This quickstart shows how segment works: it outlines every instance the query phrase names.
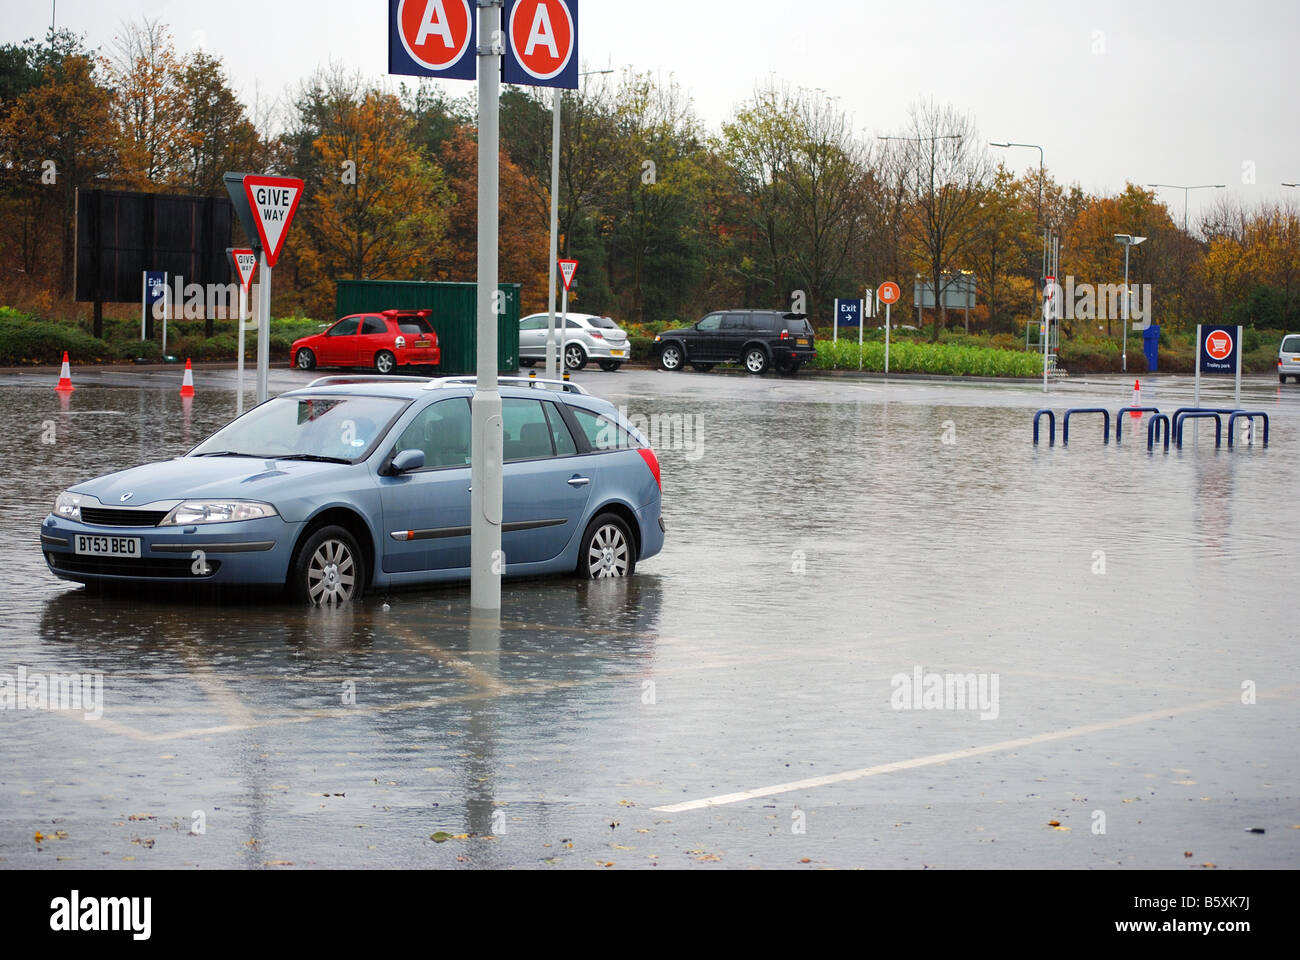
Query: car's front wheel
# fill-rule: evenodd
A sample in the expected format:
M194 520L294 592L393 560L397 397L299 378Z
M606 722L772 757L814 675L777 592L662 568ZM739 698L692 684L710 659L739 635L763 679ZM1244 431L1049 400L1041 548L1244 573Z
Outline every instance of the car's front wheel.
M622 363L621 361L606 360L600 360L599 365L601 369L607 372L615 372L621 367Z
M374 369L380 374L387 375L392 373L396 366L396 361L393 353L387 350L383 350L376 353L374 360Z
M576 343L570 343L565 346L564 358L567 369L572 370L581 370L586 366L587 360L587 355L582 346Z
M664 370L671 371L679 370L682 366L683 362L683 357L681 349L675 344L670 343L661 348L659 352L659 364Z
M296 600L317 605L338 605L360 598L364 590L364 560L358 544L350 532L341 526L329 525L315 531L301 544L291 567L289 591Z
M597 579L629 577L633 574L636 560L633 539L630 531L623 519L612 513L602 513L592 520L584 533L579 552L577 575L582 579Z
M744 361L744 365L747 371L752 374L761 374L765 372L769 363L766 352L761 347L752 347L745 352Z
M313 351L307 348L301 348L295 356L295 364L299 369L307 371L313 370L316 366L316 358Z

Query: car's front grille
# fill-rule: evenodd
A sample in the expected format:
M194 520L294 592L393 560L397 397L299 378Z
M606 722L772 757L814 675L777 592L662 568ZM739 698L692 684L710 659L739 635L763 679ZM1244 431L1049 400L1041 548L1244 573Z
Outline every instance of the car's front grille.
M194 562L189 558L172 559L93 556L47 551L46 555L54 568L72 573L97 574L118 577L149 578L181 578L199 580L210 578L221 567L221 561L210 558L206 559L207 575L194 574Z
M167 516L168 511L132 509L98 508L82 506L80 513L82 521L87 524L107 526L127 527L156 526Z

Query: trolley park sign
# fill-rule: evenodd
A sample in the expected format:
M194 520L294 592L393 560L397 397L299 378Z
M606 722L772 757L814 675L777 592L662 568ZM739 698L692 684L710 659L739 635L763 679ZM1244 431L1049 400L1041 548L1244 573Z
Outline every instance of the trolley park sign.
M389 0L389 74L469 80L476 79L479 42L474 6L469 0ZM503 54L501 74L506 83L574 89L578 86L578 0L504 0L503 28L487 46Z

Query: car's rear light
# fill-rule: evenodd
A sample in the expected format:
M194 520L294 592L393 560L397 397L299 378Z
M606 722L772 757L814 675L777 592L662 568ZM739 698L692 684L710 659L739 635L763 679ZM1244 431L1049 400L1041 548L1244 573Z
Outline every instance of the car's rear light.
M589 331L590 336L596 339L603 339L603 334L599 332L595 331Z
M780 337L781 340L787 340L790 338L788 330L782 330Z
M641 447L638 451L653 475L660 490L662 490L660 467L658 459L653 450L647 447Z

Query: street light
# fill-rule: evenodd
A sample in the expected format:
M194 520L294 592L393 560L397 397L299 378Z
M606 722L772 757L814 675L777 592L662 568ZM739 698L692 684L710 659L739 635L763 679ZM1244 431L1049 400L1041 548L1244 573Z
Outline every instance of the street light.
M1042 215L1042 201L1044 178L1044 151L1040 145L1026 143L1008 142L992 142L988 144L993 147L1006 148L1017 147L1037 149L1040 154L1040 170L1038 200L1038 222L1041 227Z
M550 256L548 296L548 325L545 368L547 378L557 378L555 331L556 309L556 278L558 254L558 204L559 182L559 157L561 118L561 103L562 89L558 87L553 92L551 196L550 223ZM591 75L614 73L612 69L582 72L578 74L579 78Z
M1182 189L1185 195L1184 212L1184 224L1183 229L1186 234L1188 227L1188 195L1190 190L1197 189L1220 189L1227 188L1225 184L1194 185L1192 186L1176 185L1157 183L1152 183L1147 186L1154 188L1159 188Z
M1122 371L1126 372L1126 342L1129 323L1129 306L1130 300L1129 277L1129 249L1144 242L1147 238L1128 234L1114 234L1114 239L1124 247L1125 257L1124 302L1124 316L1122 340Z

